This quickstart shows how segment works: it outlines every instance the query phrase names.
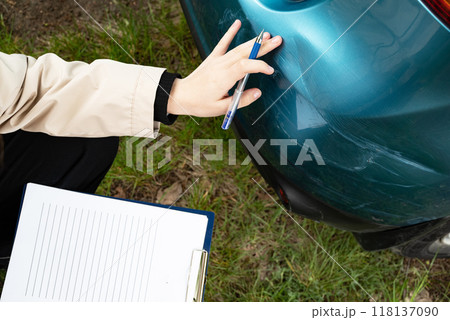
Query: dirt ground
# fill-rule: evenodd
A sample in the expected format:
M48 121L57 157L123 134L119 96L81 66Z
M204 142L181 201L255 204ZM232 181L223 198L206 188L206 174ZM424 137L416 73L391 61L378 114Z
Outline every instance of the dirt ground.
M113 1L103 0L65 0L49 1L51 0L2 0L0 3L0 12L3 16L6 24L15 35L28 39L38 39L50 33L54 33L59 28L69 27L75 25L81 26L90 19L87 14L83 11L82 7L97 20L102 20L108 15L114 16L119 11ZM129 7L139 7L140 1L125 0L127 1L121 1ZM79 7L76 2L80 5Z

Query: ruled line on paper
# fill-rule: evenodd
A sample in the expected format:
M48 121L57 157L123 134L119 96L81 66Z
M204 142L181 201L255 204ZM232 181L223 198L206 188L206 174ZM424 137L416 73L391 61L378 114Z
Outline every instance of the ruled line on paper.
M94 263L92 263L90 269L89 276L87 284L88 286L87 291L85 295L85 301L87 301L88 297L88 292L89 288L94 265ZM98 241L100 232L97 232L96 238L94 246L94 249L92 261L94 261ZM103 212L100 212L99 227L100 228L102 222L103 216ZM95 211L94 215L96 213ZM81 299L81 296L80 297Z
M84 251L84 245L86 236L87 228L89 220L89 210L86 219L86 221L84 227L84 231L82 243L80 252L80 256L78 260L78 264L76 273L74 274L78 275L79 274L79 270L83 255ZM79 278L77 275L75 278L75 283L73 288L72 297L71 301L74 301L75 291L77 287L77 283ZM80 222L80 227L81 225L81 220Z
M155 249L156 239L158 227L158 222L156 222L155 226L154 224L155 230L153 242L152 251L150 261L150 263L148 275L145 290L146 288L144 299L145 301L147 298L147 291L149 287L149 283L151 271L153 259L154 249Z
M46 232L49 215L51 205L50 204L48 208L47 215L45 225L42 237L42 241L41 243L39 256L38 263L36 269L36 274L35 274L33 287L32 296L36 295L35 294L36 280L37 282L39 270L40 264L41 259L42 255L43 244L46 236Z
M64 207L62 207L60 218L59 220L58 229L55 242L55 249L53 252L52 260L50 266L51 264L49 275L50 275L49 278L46 291L45 298L48 298L48 293L50 286L51 282L51 278L53 274L54 258L55 260L57 246L59 242L60 231L61 229L61 224L63 219Z
M138 271L140 264L140 260L142 249L143 240L143 236L145 233L150 231L146 229L146 219L144 218L143 228L142 229L142 233L140 237L139 236L140 246L138 252L139 252L137 264L136 265L135 276L133 284L132 292L134 295L135 291L136 283L138 272Z
M120 268L121 262L119 262L117 270L115 277L113 290L112 297L111 301L114 301L114 297L115 295L117 282ZM128 217L127 215L125 220L124 227L124 231L121 243L119 252L122 252L125 235L126 228L127 228Z
M103 270L106 270L108 264L108 260L109 250L111 242L111 237L112 237L115 219L115 217L117 216L113 215L113 219L111 224L111 228L109 232L109 236L107 244L106 254L104 266ZM98 301L100 301L102 296L102 292L104 280L105 277L103 276L101 278L101 282L99 292L99 297ZM104 271L101 273L104 275Z
M83 216L83 210L81 210L80 219L79 223L78 224L77 234L75 238L75 241L71 264L69 273L69 277L67 285L67 289L65 293L65 297L64 301L67 301L70 285L72 278L73 272L73 267L76 255L78 243L77 239L79 238L80 228L81 230L81 224ZM76 214L78 209L74 209L77 211L75 212ZM69 248L70 250L70 245Z
M103 247L106 234L107 227L109 218L109 216L110 215L106 214L106 218L105 227L103 231L103 235L100 249L98 257L98 263L96 267L96 276L94 277L94 281L97 279L99 271L100 266L101 256L103 252ZM92 300L90 301L94 302L95 300L96 283L94 283L93 287L92 296Z
M67 257L69 254L69 252L70 246L72 242L72 237L74 228L74 224L76 217L76 212L77 214L76 210L73 216L73 222L72 220L70 235L68 239L69 241L67 249L62 251L66 251L66 259L64 262L64 266L62 272L63 270L61 281L61 285L59 289L59 295L58 300L61 300L62 289L63 287L66 271L67 265L67 261L68 263ZM70 219L70 214L71 208L69 208L68 213L68 219Z
M145 250L143 266L142 272L141 279L144 279L145 272L146 268L145 269L148 253L148 251L151 234L151 231L153 227L153 221L154 220L150 219L150 227L148 230L149 230L147 234L146 248ZM142 288L142 285L143 281L140 281L140 284L138 296L138 301L140 301L140 297ZM147 227L146 228L145 230L147 230Z
M80 293L83 292L83 289L85 281L86 271L88 264L87 262L90 256L91 243L92 241L93 232L95 225L96 217L95 210L92 218L92 222L89 239L88 241L86 257L86 262L83 269L82 280L80 291ZM92 211L88 210L89 215L92 213L90 212Z
M25 292L25 296L27 296L28 292L28 288L31 274L31 271L33 266L36 249L37 244L38 240L40 227L41 225L42 217L44 209L44 204L43 202L42 207L39 221L38 228L38 232L37 232L34 246L31 263L30 266L30 271L29 271L27 283Z
M115 260L117 244L119 237L120 234L122 234L121 229L120 231L121 225L122 215L120 215L116 233L117 235L115 238L113 251L112 256L112 262L116 261ZM109 290L111 281L111 275L113 274L113 270L110 270L107 284L108 283L105 296L105 301L107 301L108 297ZM116 267L114 266L113 266L114 268Z
M129 286L132 272L131 272L135 255L136 244L138 236L140 223L140 218L139 216L137 223L135 235L133 243L134 244L130 261L130 269L128 273L128 279L126 283L125 294L125 300L124 300L126 303L127 299L129 290Z
M61 249L59 254L58 265L56 269L56 273L54 287L52 295L52 299L54 299L54 296L56 291L56 287L58 279L59 271L61 263L61 259L64 247L64 245L66 237L66 233L69 220L70 217L69 216L70 208L68 208L68 212L64 229L62 244L61 245ZM64 213L64 209L63 207L63 211ZM63 219L63 214L62 217Z
M129 251L126 251L125 253L124 266L123 272L122 275L120 288L124 287L123 286L125 274L126 267L128 259L129 254ZM127 244L125 248L128 248L130 243L133 227L134 223L134 219L135 217L133 215L130 230L130 231ZM124 290L119 290L119 302L120 300L121 295L123 291Z
M45 247L47 248L46 252L43 270L43 274L39 290L39 295L37 296L41 296L42 289L42 285L43 287L45 277L48 258L49 252L49 246L51 242L53 234L53 231L55 219L56 214L53 214L52 217L52 224L49 235L49 245ZM58 208L56 204L55 206L55 213L57 209ZM50 207L49 209L49 216L50 214Z

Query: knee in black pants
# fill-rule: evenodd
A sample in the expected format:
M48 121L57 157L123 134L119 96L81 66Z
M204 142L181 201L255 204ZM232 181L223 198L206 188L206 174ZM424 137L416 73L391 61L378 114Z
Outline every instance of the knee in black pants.
M41 133L33 133L20 131L9 134L3 135L4 145L4 159L2 168L0 172L0 248L2 243L12 242L17 221L21 200L23 187L30 182L76 191L91 193L95 191L112 164L117 152L119 140L117 137L95 138L54 137Z

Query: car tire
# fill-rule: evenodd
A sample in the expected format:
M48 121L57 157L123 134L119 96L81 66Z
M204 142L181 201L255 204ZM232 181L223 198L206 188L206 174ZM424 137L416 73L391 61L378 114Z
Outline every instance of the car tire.
M398 254L408 257L415 257L423 259L444 258L450 258L450 220L438 228L431 231L409 241L404 244L391 248L392 251Z

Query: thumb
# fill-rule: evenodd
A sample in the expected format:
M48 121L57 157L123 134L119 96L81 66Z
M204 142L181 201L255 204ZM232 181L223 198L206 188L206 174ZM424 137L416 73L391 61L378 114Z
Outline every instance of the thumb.
M254 88L252 89L248 89L244 91L241 97L238 108L246 107L247 106L256 101L261 96L261 92L258 88ZM232 102L233 96L230 96L220 101L220 109L223 111L219 114L223 114L222 115L227 113L228 108Z
M246 107L247 106L259 99L262 93L261 90L257 89L258 88L254 88L252 89L248 89L243 92L238 108Z

